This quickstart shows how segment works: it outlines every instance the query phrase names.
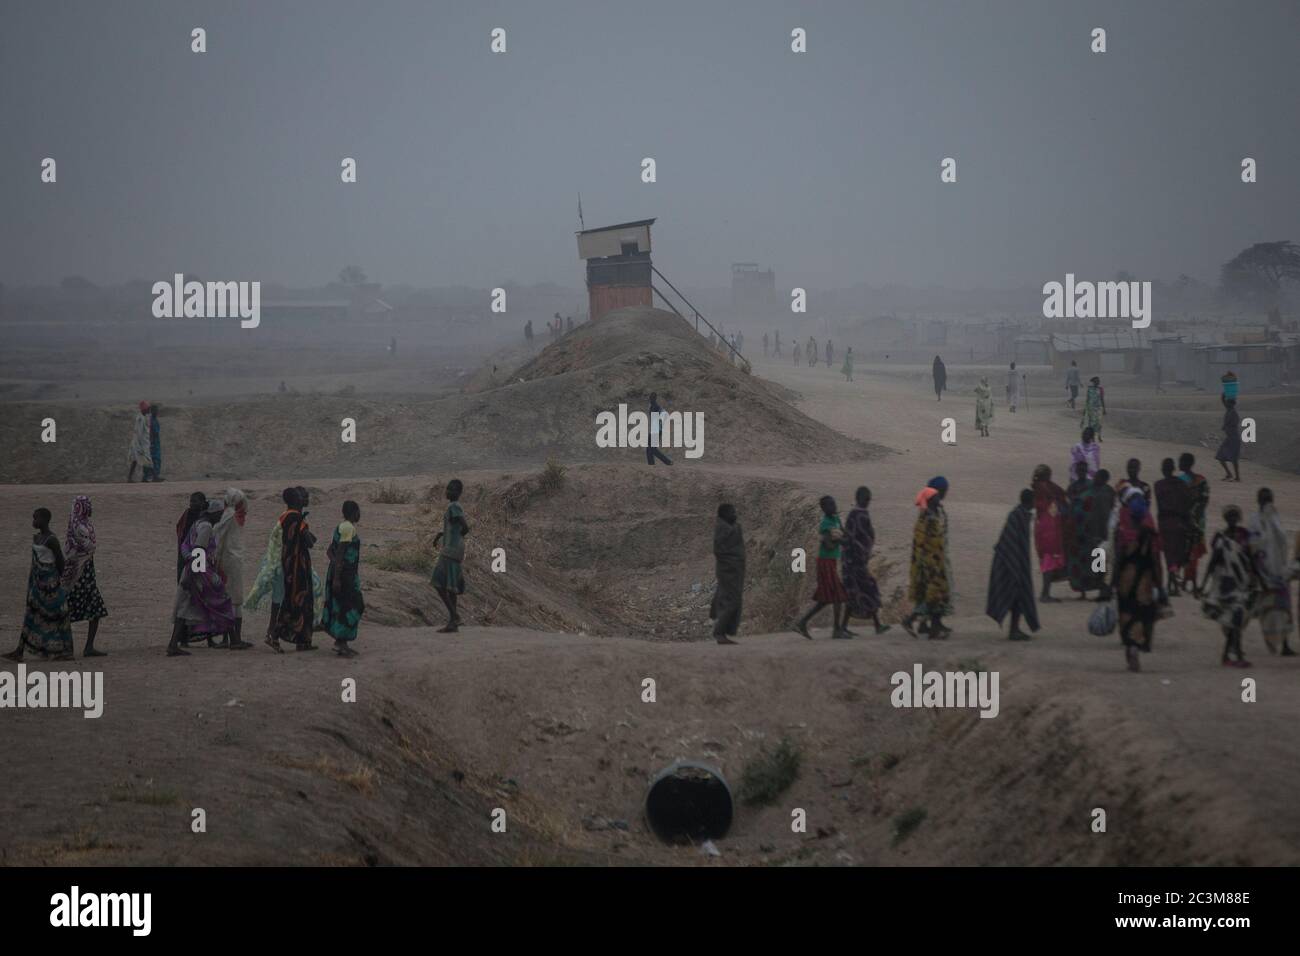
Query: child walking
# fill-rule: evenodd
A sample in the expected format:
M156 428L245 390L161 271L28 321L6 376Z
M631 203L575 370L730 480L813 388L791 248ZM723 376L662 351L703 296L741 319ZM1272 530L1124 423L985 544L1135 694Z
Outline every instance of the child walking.
M823 513L819 526L820 543L816 567L817 587L813 597L814 603L811 609L795 623L794 630L811 640L808 625L811 619L829 604L833 605L833 622L832 639L847 639L852 636L845 628L847 621L847 595L840 580L839 567L844 532L834 497L824 495L819 503Z

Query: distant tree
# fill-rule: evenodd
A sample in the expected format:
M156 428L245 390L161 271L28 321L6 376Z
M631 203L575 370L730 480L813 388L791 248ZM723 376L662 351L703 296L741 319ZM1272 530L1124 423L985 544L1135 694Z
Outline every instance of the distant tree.
M355 265L348 265L339 271L339 281L346 285L353 285L358 286L366 283L367 277L363 269Z
M1288 282L1300 282L1300 247L1290 241L1255 243L1221 267L1220 283L1223 293L1230 299L1263 310L1275 308L1282 297L1284 284Z

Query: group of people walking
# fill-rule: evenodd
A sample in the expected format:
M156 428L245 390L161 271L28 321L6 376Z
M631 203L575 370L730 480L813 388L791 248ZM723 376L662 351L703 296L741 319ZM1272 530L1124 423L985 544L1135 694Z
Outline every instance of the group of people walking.
M360 576L361 553L360 508L356 501L346 500L325 554L328 564L323 581L313 568L312 553L317 540L308 520L310 492L300 485L282 491L283 510L272 527L255 578L245 591L243 530L248 516L248 495L235 487L211 498L196 490L175 526L176 581L166 656L187 656L194 645L241 651L254 646L242 637L244 609L256 610L270 597L270 612L264 641L274 652L316 650L313 634L323 632L333 639L333 650L342 657L359 656L353 646L365 607ZM89 497L75 497L63 544L50 530L51 512L43 507L33 513L32 555L25 614L17 648L4 657L18 662L30 651L43 659L72 660L72 623L89 621L84 657L105 656L95 645L99 622L108 613L97 583L95 564L96 536ZM461 622L456 599L465 592L464 539L470 529L459 501L464 485L455 479L446 488L448 507L433 545L441 550L430 580L448 611L448 622L439 632L456 633Z
M364 607L360 576L361 540L358 530L362 513L356 501L346 500L326 552L328 567L323 581L312 568L312 552L317 540L308 520L311 493L303 486L284 488L281 497L284 509L272 527L252 586L245 592L243 578L243 529L247 515L247 496L236 488L210 500L196 491L176 527L178 574L173 615L174 626L166 654L170 656L186 655L184 647L203 640L208 647L244 650L254 646L242 637L243 610L259 608L269 595L270 611L264 642L275 653L283 653L287 643L300 653L317 649L312 634L322 630L332 638L336 655L353 658L359 653L353 648Z
M1026 642L1040 627L1037 602L1058 602L1051 585L1063 580L1084 601L1094 591L1100 604L1088 626L1095 633L1108 634L1117 626L1129 670L1140 671L1140 654L1151 651L1156 620L1173 615L1169 599L1189 591L1199 600L1202 613L1219 624L1225 637L1222 664L1247 668L1241 638L1251 620L1258 618L1269 651L1294 657L1289 638L1293 622L1290 586L1300 567L1300 535L1290 547L1269 488L1259 489L1256 510L1247 521L1235 503L1223 509L1223 527L1208 536L1209 486L1190 453L1162 461L1163 478L1152 486L1142 479L1139 459L1126 462L1125 476L1113 484L1090 428L1071 452L1074 478L1065 489L1053 481L1051 467L1042 463L1034 469L1030 487L1021 490L994 546L986 598L986 614L1000 625L1010 617L1009 640ZM831 638L851 638L850 618L870 620L878 634L890 629L880 621L881 594L868 565L877 541L869 512L871 493L864 485L855 491L855 505L842 522L833 496L821 497L813 604L793 625L794 631L811 640L810 622L828 606L832 608ZM953 613L954 583L945 503L951 485L938 475L917 493L908 582L910 608L901 625L909 635L945 640L952 632L943 619ZM744 538L732 503L719 506L713 539L718 581L710 613L717 642L732 645L740 623L745 571ZM1042 588L1035 596L1031 543L1037 555Z
M1190 453L1164 459L1154 487L1141 478L1141 461L1131 458L1117 483L1101 464L1101 429L1107 406L1099 377L1093 375L1084 393L1080 441L1071 448L1066 487L1055 483L1051 467L1040 463L1007 518L993 550L985 613L1000 624L1010 616L1009 639L1026 641L1040 627L1036 602L1056 602L1051 585L1064 580L1081 600L1116 601L1115 618L1130 670L1140 670L1140 653L1150 651L1156 621L1173 614L1169 600L1189 591L1224 632L1223 665L1249 667L1242 648L1244 629L1257 617L1269 651L1293 657L1290 583L1300 562L1300 538L1290 547L1269 488L1260 488L1249 520L1235 503L1223 508L1223 528L1208 532L1210 485ZM351 658L364 605L360 580L360 507L347 500L326 552L328 568L323 582L311 564L316 537L308 521L309 491L299 485L282 491L284 509L271 529L255 579L246 592L242 574L248 497L236 487L210 499L196 491L176 525L176 578L168 656L184 656L195 642L236 651L251 648L242 633L243 611L271 603L264 643L277 653L314 650L313 633L323 630L333 638L336 654ZM96 537L91 500L81 494L74 498L62 543L50 529L51 511L35 510L26 609L18 645L6 658L20 661L28 652L59 661L73 658L72 624L88 622L83 657L104 656L95 643L100 621L108 612L95 576ZM813 605L794 623L794 631L810 639L809 623L830 605L832 639L851 638L850 619L868 620L882 634L880 590L868 566L877 540L869 512L872 492L863 485L844 521L832 496L821 497ZM910 609L901 624L910 635L946 639L954 589L948 542L947 479L938 475L917 494L909 573ZM719 505L713 541L718 583L711 610L717 642L731 644L739 626L744 585L744 536L733 504ZM449 504L434 546L442 547L431 580L449 614L444 633L459 629L458 597L465 591L464 539L470 530L459 501L464 485L455 479L445 489ZM159 404L141 401L133 428L127 480L162 481ZM1236 376L1224 375L1225 439L1217 454L1227 481L1239 481L1240 426ZM975 388L977 430L987 438L993 415L992 390L985 376ZM1022 395L1014 361L1007 378L1007 400L1013 412ZM936 354L932 369L936 398L947 389L946 367ZM1074 408L1082 382L1073 361L1065 382ZM1034 594L1029 538L1038 556L1041 590ZM851 382L854 356L847 350L842 371ZM814 365L820 351L810 335L806 352ZM647 453L647 462L672 462L656 449ZM833 361L833 344L825 342L826 365ZM780 332L774 335L775 355L781 355ZM550 334L563 334L558 314ZM650 412L663 411L652 394Z
M337 525L327 555L329 566L323 586L311 567L311 549L315 541L306 520L308 493L301 487L283 491L285 509L270 532L267 551L251 591L244 592L242 531L247 516L248 497L235 487L212 499L195 491L175 527L176 583L167 656L185 656L193 642L204 641L208 647L243 650L253 646L242 638L243 607L257 607L265 593L273 596L265 643L280 653L285 642L301 650L316 649L310 636L319 628L330 635L340 656L356 656L351 648L364 607L359 576L360 539L355 529L361 514L356 501L343 502L343 521ZM50 532L51 511L42 507L33 514L32 562L27 589L27 604L18 646L7 658L21 661L27 651L53 661L73 659L72 623L89 621L84 657L105 656L95 645L99 622L108 613L97 583L95 563L96 538L91 501L84 495L74 498L64 543Z
M976 433L982 437L989 437L994 415L994 398L989 376L983 374L974 388ZM1105 411L1104 389L1098 376L1093 376L1086 390L1081 425L1092 428L1099 440ZM1026 374L1017 369L1017 363L1012 360L1006 373L1004 393L1008 411L1014 414L1025 401L1027 390ZM942 401L943 392L949 391L947 369L940 355L935 355L931 371L933 388L937 401ZM1080 374L1076 363L1072 362L1067 374L1066 389L1070 392L1069 407L1075 408L1080 386Z
M853 505L844 521L840 517L835 499L830 496L821 497L819 504L822 514L818 528L819 547L815 565L816 587L811 608L794 625L794 631L812 640L808 627L812 619L828 606L833 608L832 639L848 639L857 635L847 627L851 618L871 621L877 634L890 630L879 618L882 602L878 585L869 567L875 544L875 533L869 513L871 493L868 487L856 488ZM713 636L720 644L734 644L741 617L745 567L744 540L734 504L724 503L719 506L715 525L714 544L717 584L709 615L715 621Z
M99 623L108 613L97 583L94 559L97 543L90 498L78 495L73 502L63 543L50 530L52 514L46 507L34 510L31 564L26 591L26 606L17 647L3 657L12 661L22 661L28 651L46 659L67 660L74 658L72 624L84 621L89 622L83 657L107 656L94 646Z
M795 340L791 354L795 366L805 364L809 367L815 367L823 358L827 368L831 367L834 361L835 349L833 342L828 338L824 346L820 348L814 336L810 335L804 344ZM783 351L780 332L776 331L770 339L766 332L763 336L764 357L782 357ZM851 381L852 361L847 358L843 371Z
M989 437L994 415L993 392L988 375L982 375L974 388L975 402L975 424L977 434L981 437ZM1014 413L1023 401L1026 386L1024 373L1018 370L1014 361L1010 365L1006 375L1005 398L1009 412ZM933 360L931 371L933 387L937 400L941 402L943 393L949 390L947 368L940 355L936 355Z
M1247 522L1239 505L1231 504L1222 510L1223 527L1209 535L1210 483L1195 470L1195 456L1188 453L1161 461L1162 478L1152 486L1141 478L1141 462L1135 458L1126 461L1125 476L1112 486L1110 472L1101 467L1099 447L1089 427L1071 452L1072 480L1065 489L1053 481L1050 466L1038 465L1022 502L1032 508L1034 541L1043 582L1038 601L1052 602L1051 585L1063 579L1082 601L1094 590L1100 602L1116 601L1116 619L1130 670L1140 670L1139 653L1150 651L1156 621L1173 614L1169 600L1188 591L1201 602L1202 613L1220 624L1226 639L1221 657L1224 666L1249 667L1240 642L1248 622L1258 617L1268 650L1293 657L1289 639L1293 619L1289 586L1300 560L1300 537L1290 549L1269 488L1258 489L1256 510ZM996 559L990 585L990 615L997 605L991 597L1007 576ZM1010 606L1027 612L1034 599L1020 584Z

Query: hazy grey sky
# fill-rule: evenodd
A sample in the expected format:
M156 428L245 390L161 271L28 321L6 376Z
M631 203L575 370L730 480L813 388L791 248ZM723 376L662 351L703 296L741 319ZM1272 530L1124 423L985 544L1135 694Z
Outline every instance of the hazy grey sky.
M549 280L578 287L583 275L573 238L579 190L588 226L655 216L655 261L676 284L726 285L732 260L775 266L779 287L893 283L963 286L1037 285L1068 272L1099 279L1125 267L1143 278L1216 277L1218 265L1250 242L1300 237L1300 3L1295 0L1063 2L763 2L759 0L528 0L516 3L373 0L298 2L4 2L0 18L0 281L45 283L76 272L103 283L191 271L205 278L322 283L353 262L384 283L492 285ZM1258 159L1259 183L1240 183L1241 157ZM208 29L208 53L190 53L190 28ZM358 159L358 184L340 183L342 157ZM939 161L957 158L958 183L940 184ZM1090 53L1090 29L1108 29L1108 53ZM40 183L40 160L58 160L58 185ZM491 28L507 30L508 53L489 52ZM808 30L808 53L790 52L790 30ZM658 183L640 182L640 160L656 158Z

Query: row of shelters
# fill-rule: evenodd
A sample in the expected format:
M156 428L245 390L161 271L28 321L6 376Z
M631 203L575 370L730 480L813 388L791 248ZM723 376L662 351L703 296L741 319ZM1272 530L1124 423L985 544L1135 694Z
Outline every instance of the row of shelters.
M1280 387L1294 379L1300 370L1300 336L1264 328L1197 331L1118 330L1098 332L1028 334L1016 337L1014 354L1017 362L1051 366L1062 376L1073 362L1084 375L1125 374L1149 376L1161 385L1185 385L1204 390L1217 390L1223 374L1234 371L1242 383L1254 391Z

